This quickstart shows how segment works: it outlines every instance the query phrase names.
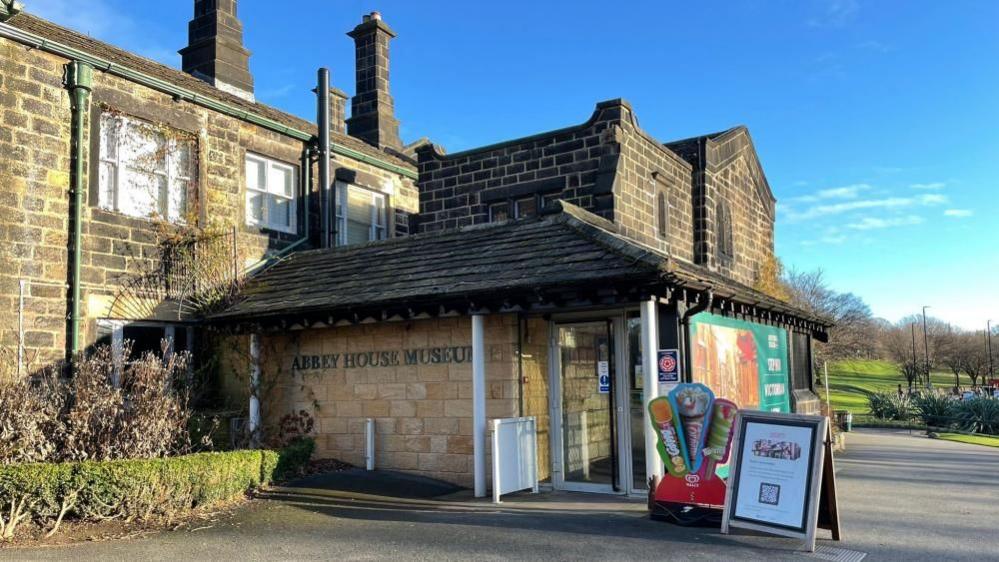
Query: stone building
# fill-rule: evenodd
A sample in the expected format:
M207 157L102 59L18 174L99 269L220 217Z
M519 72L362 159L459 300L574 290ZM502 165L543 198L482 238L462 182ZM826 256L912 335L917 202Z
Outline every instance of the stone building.
M357 82L348 119L346 95L319 82L317 125L256 102L235 0L196 0L181 73L0 4L0 235L8 252L0 269L0 344L48 362L70 357L105 337L150 349L164 337L172 346L221 357L223 386L231 398L247 405L248 427L255 432L275 426L285 415L302 412L316 420L317 455L364 463L370 423L375 427L374 454L378 465L486 489L486 420L531 415L537 423L540 477L553 488L640 494L662 469L644 404L678 381L658 377L657 352L677 350L683 380L703 382L743 398L742 407L813 412L819 406L811 387L811 341L825 337L825 321L753 289L772 261L775 200L745 127L664 144L641 129L630 104L622 100L601 101L585 123L450 155L430 142L403 144L389 88L389 43L397 34L374 12L348 33L355 43ZM199 291L208 283L242 287L235 298L207 304Z
M181 50L185 72L169 68L25 13L12 14L6 1L0 35L0 266L0 346L23 349L23 369L51 364L103 337L134 340L136 348L157 348L163 335L170 335L178 346L187 346L195 321L182 303L197 296L195 288L181 282L198 263L161 263L169 241L201 232L213 234L210 245L222 259L235 253L240 269L258 267L296 250L319 246L320 202L316 125L253 100L252 83L234 0L198 0L190 27L190 44ZM351 199L351 205L375 218L349 225L341 215L339 235L354 241L408 234L410 218L419 209L414 162L346 133L344 93L332 91L332 147L330 159L333 188ZM391 117L391 106L369 110L375 121ZM358 42L367 41L368 27L358 25ZM377 62L358 59L373 68Z

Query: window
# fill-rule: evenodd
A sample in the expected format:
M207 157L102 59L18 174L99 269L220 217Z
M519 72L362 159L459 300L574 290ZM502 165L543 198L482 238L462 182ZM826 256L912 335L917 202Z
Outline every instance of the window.
M657 228L659 237L665 239L668 235L669 226L668 223L668 217L669 213L668 200L665 192L660 191L657 196Z
M187 209L187 197L194 183L195 169L195 141L140 120L104 111L100 117L99 180L98 204L101 208L137 217L161 216L173 222L182 222Z
M527 198L516 200L514 206L515 218L522 218L536 216L537 214L537 201L536 197L532 196Z
M510 219L510 206L508 202L503 202L501 203L494 203L489 206L489 222L495 222L504 221Z
M264 227L284 232L294 233L296 229L296 221L297 207L295 197L296 169L292 166L252 154L247 154L245 167L246 177L246 221L248 225Z
M723 262L729 262L734 256L734 250L733 229L731 213L729 206L724 201L719 201L716 206L716 221L717 251Z
M552 208L552 206L559 202L562 195L560 191L559 193L545 194L541 196L541 206L542 210L547 210Z
M118 320L97 320L97 345L110 345L112 353L112 358L116 366L113 375L113 381L116 387L120 384L121 366L141 358L146 352L151 352L160 357L164 355L164 343L166 354L185 352L193 352L193 344L194 328L190 326L149 322L130 323ZM126 340L130 345L130 353L128 357L123 356ZM194 367L189 362L187 366L189 371Z
M344 183L338 182L336 194L337 241L339 245L348 245L383 239L387 238L387 202L384 194Z

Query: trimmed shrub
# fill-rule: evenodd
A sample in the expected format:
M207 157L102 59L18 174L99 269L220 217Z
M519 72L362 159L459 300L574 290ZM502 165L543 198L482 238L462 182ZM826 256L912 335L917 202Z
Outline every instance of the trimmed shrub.
M891 392L877 392L868 395L869 408L872 416L879 419L886 420L907 420L911 417L913 412L910 400L907 396L899 396L895 393Z
M199 453L171 458L51 463L12 464L0 467L0 513L5 513L21 503L27 518L43 525L57 524L63 514L81 520L95 521L114 518L129 520L181 514L193 508L212 505L231 500L274 479L299 472L311 455L314 445L311 439L301 439L284 450L244 450L228 452Z
M957 404L955 399L945 394L935 393L931 392L920 396L916 396L912 401L920 417L927 426L938 427L948 427L954 423L954 416Z
M965 431L994 435L999 435L999 399L984 397L977 397L959 402L955 410L954 417L959 428Z

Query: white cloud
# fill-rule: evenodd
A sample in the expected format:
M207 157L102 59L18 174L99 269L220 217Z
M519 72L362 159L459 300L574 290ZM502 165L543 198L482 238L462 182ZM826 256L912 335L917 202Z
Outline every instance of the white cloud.
M924 194L917 197L918 203L922 205L932 205L943 204L947 203L949 199L946 195L938 194Z
M863 191L869 190L871 186L865 183L860 183L839 187L822 189L812 194L802 196L795 198L796 201L805 202L812 202L829 199L851 199L855 198Z
M938 190L942 189L946 187L946 182L932 182L930 183L915 183L910 185L910 188L918 190Z
M829 0L822 14L816 15L808 20L808 25L815 27L841 27L853 21L859 11L859 4L858 0Z
M814 219L826 216L836 215L859 210L880 209L897 209L918 206L933 206L948 203L948 198L943 194L924 194L917 197L893 197L878 199L867 199L847 201L837 203L814 205L799 213L789 208L785 210L785 214L790 221L797 221Z
M923 223L924 219L917 215L909 215L904 217L889 218L871 217L863 217L860 221L852 223L846 225L846 228L863 231L891 228L903 226L917 225Z
M944 216L956 218L964 218L972 216L974 214L973 210L967 209L948 209L944 211Z

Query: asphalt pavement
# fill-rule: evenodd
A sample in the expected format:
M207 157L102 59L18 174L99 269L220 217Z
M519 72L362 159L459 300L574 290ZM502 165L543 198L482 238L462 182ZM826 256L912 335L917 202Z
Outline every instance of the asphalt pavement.
M273 491L211 527L192 531L167 532L140 539L49 548L0 550L0 560L293 560L316 559L359 560L646 560L807 560L794 540L748 535L722 536L717 529L679 527L647 518L643 502L581 494L564 493L515 498L498 506L463 499L461 494L448 496L446 501L420 499L419 492L397 498L369 495L354 475L351 492L330 491L335 482L321 479ZM834 542L821 530L819 545L843 550L831 554L854 555L868 553L866 560L992 560L999 552L999 449L933 440L908 432L861 431L850 434L847 454L837 457L837 476L845 541Z

